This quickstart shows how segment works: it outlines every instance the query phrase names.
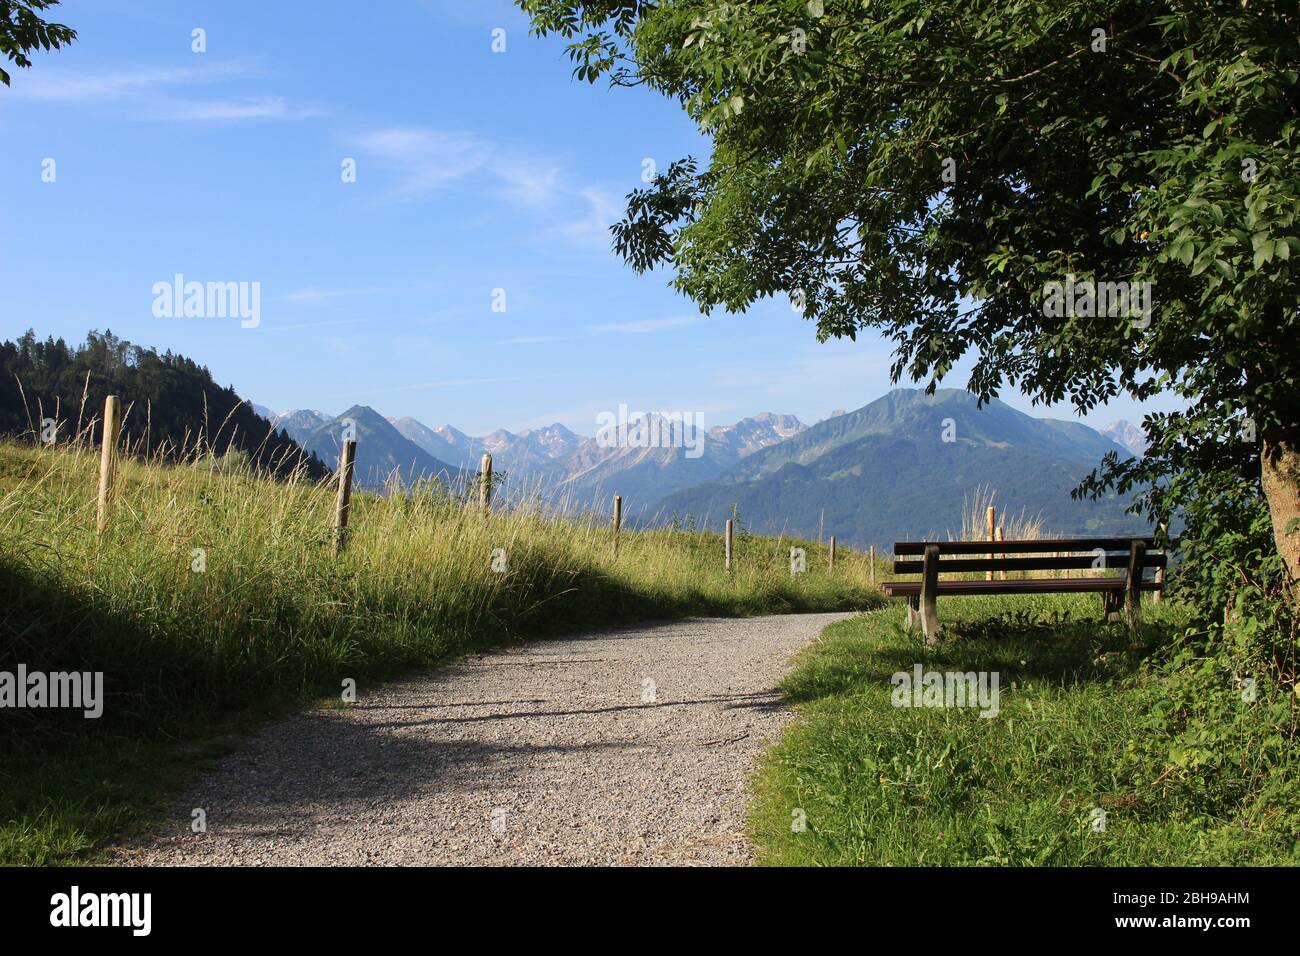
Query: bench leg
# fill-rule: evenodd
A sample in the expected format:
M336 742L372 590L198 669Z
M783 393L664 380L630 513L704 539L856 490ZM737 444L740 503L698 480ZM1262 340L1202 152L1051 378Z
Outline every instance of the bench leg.
M1121 619L1122 597L1119 592L1111 591L1102 592L1104 620L1108 622L1117 622Z
M937 545L926 545L923 566L920 600L920 612L922 629L928 644L937 644L939 640L939 625L937 617L937 592L939 568L939 553Z

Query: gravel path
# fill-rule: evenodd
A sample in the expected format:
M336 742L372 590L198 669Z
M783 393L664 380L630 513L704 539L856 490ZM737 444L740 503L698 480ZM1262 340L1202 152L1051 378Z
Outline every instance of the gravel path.
M114 851L114 862L164 864L413 864L744 864L751 856L743 831L748 779L758 755L789 718L775 689L793 654L844 613L733 619L702 619L621 629L482 655L364 693L353 708L311 711L265 729L193 787L171 811L172 825L154 839ZM207 834L190 832L192 808L205 809Z

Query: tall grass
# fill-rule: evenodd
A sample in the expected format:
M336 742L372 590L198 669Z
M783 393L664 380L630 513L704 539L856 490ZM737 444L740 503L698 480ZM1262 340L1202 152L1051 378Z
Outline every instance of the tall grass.
M1147 607L1145 625L1136 640L1123 625L1102 623L1095 602L1079 595L941 598L942 616L954 626L950 640L931 648L906 629L901 608L835 623L806 651L783 687L801 714L769 755L757 779L751 823L762 863L785 865L1295 865L1300 859L1295 827L1300 765L1282 735L1295 729L1293 696L1287 688L1260 687L1259 700L1246 704L1239 689L1216 673L1198 689L1217 704L1218 727L1198 740L1193 760L1181 731L1188 714L1164 712L1175 682L1145 663L1189 622L1187 609L1174 604ZM1000 711L988 720L972 708L894 706L892 676L920 663L925 671L999 673ZM1105 828L1096 827L1096 812L1104 812Z
M866 558L841 548L833 577L826 570L826 551L807 541L808 574L790 575L788 541L754 538L738 544L734 574L723 573L721 536L696 532L624 531L615 561L607 518L555 516L526 503L486 516L433 485L388 496L354 495L346 550L336 558L333 547L334 486L330 483L263 481L238 459L194 456L189 465L121 461L111 521L102 539L94 535L98 456L87 446L51 449L0 443L0 670L103 671L106 696L102 718L87 721L79 711L9 710L0 713L0 862L44 863L82 858L96 846L145 819L162 794L179 784L211 741L308 700L337 695L348 678L361 689L404 669L429 665L473 649L641 619L872 607L880 600L867 586Z
M960 541L984 541L988 539L987 526L987 512L989 507L996 507L996 491L985 486L978 486L970 496L963 496L962 527L956 535L950 530L948 539ZM998 525L1002 527L1004 538L1008 540L1035 540L1046 537L1045 523L1041 515L1030 515L1022 508L1019 514L1001 515L998 519Z
M962 525L955 534L950 528L948 535L950 541L988 541L987 514L989 507L996 507L996 490L980 485L971 495L963 497ZM1004 541L1038 541L1052 537L1041 514L1029 514L1023 507L1019 513L1008 514L1004 512L996 517L997 525L1002 529ZM1106 576L1106 570L1086 570L1038 572L1034 574L1023 572L997 572L1002 579L1020 579L1032 577ZM1044 552L1016 552L1016 557L1056 557L1072 555L1076 552ZM996 542L990 542L989 555L1005 557L999 550ZM979 573L973 573L968 577L980 577Z

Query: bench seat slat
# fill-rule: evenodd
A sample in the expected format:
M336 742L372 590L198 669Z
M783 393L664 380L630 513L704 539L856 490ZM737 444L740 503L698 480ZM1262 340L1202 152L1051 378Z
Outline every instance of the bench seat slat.
M1123 552L1126 556L1132 541L1144 543L1149 551L1155 547L1153 537L1106 537L1086 538L988 541L907 542L894 542L893 551L895 556L923 555L926 544L937 544L941 555L973 555L995 553L1088 552L1099 548L1105 551Z
M1089 570L1093 568L1096 558L1091 555L1057 557L1043 556L1019 558L950 558L940 560L940 573L992 571L1035 571L1065 569ZM923 562L919 560L896 560L893 565L894 574L918 574L922 572ZM1107 569L1128 569L1129 555L1105 554L1101 565ZM1146 568L1158 568L1167 566L1166 554L1146 552L1141 563Z
M937 595L976 595L1030 593L1090 593L1123 592L1127 583L1124 577L1062 579L1042 578L1001 581L973 580L939 581ZM886 582L881 587L887 597L910 597L920 595L921 583L916 581L902 582ZM1164 589L1160 582L1143 581L1140 586L1143 591L1156 591Z

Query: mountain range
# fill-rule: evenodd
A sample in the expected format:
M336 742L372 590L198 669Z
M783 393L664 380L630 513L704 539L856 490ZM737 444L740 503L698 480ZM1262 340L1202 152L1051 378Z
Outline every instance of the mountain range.
M745 457L713 481L665 495L655 503L659 521L691 517L696 525L717 529L736 511L744 528L755 533L815 536L823 531L853 545L889 545L896 540L942 537L960 532L966 506L980 488L994 493L999 511L1040 518L1048 531L1063 534L1119 534L1143 530L1141 520L1125 514L1128 501L1111 496L1098 501L1074 501L1069 492L1110 451L1130 458L1131 452L1082 423L1028 417L997 399L978 409L976 398L965 391L946 389L929 396L920 390L899 389L862 408L823 421L788 440Z
M336 470L345 434L357 438L354 480L359 487L381 491L394 476L406 485L422 479L438 479L447 484L454 484L464 479L462 470L436 457L403 436L391 422L367 406L355 405L335 417L315 410L298 410L276 413L254 403L253 410L270 421L275 428L283 430L304 449L308 449L332 470Z
M645 508L651 499L719 475L747 455L797 434L807 427L794 416L762 413L729 426L714 426L703 435L699 455L688 448L609 447L599 438L578 435L560 423L514 433L501 429L480 437L469 436L447 424L434 429L410 417L385 419L368 406L355 406L337 417L315 410L291 410L277 413L256 404L253 408L332 468L337 462L347 420L354 422L358 443L355 479L362 487L381 489L391 471L398 470L403 480L440 475L458 476L478 471L483 454L492 454L494 474L504 474L518 493L544 492L547 499L577 508L595 506L617 493Z
M1125 514L1125 500L1074 501L1068 492L1109 452L1134 454L1127 443L1142 435L1126 422L1114 423L1109 436L1077 422L1032 418L995 399L981 408L966 391L897 389L860 409L839 412L809 428L794 416L762 413L728 426L714 426L682 447L640 447L611 440L612 435L581 436L559 423L514 433L501 429L484 436L470 436L448 425L432 428L410 417L387 419L367 406L355 406L337 417L309 409L275 413L255 405L255 409L331 467L336 463L344 427L350 419L358 437L356 479L361 486L379 490L394 471L405 481L432 476L455 482L477 473L482 454L492 454L494 473L505 475L507 494L535 494L575 509L605 509L614 493L623 496L625 518L631 526L683 521L717 529L736 510L748 531L809 536L825 531L848 545L887 545L902 537L946 534L961 528L963 503L981 488L996 492L998 503L1016 513L1041 517L1049 530L1060 533L1103 534L1142 530L1141 521Z
M515 435L501 428L483 437L471 437L448 425L433 429L410 417L389 420L400 434L430 454L467 468L477 468L483 454L493 454L495 470L524 473L549 472L555 464L568 456L581 445L583 438L557 422L544 428L525 430Z

